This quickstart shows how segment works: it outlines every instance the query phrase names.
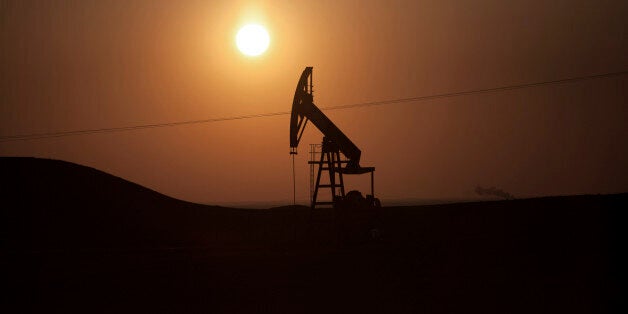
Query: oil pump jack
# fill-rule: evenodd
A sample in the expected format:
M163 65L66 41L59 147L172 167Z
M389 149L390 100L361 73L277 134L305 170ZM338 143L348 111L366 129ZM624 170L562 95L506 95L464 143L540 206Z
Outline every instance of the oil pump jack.
M309 120L323 133L323 137L319 160L309 160L310 165L317 166L317 174L311 200L311 209L319 205L333 206L334 208L345 207L381 207L379 200L374 197L374 167L360 167L361 150L313 103L313 90L312 67L306 67L302 73L297 85L293 100L290 125L290 154L297 154L297 148ZM371 194L364 198L359 191L351 191L345 194L343 175L367 174L371 174ZM318 201L320 188L329 188L331 192L331 201ZM323 171L327 171L329 175L329 184L320 183ZM345 158L341 160L341 152Z

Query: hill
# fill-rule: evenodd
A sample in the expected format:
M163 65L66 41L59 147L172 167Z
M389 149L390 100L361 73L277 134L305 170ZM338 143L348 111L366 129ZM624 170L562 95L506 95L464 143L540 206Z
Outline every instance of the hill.
M623 312L616 309L623 305L623 257L628 194L564 196L502 201L383 208L378 226L381 238L368 240L368 232L361 223L337 224L331 211L319 211L310 216L309 208L288 206L264 210L246 210L199 205L176 200L97 170L61 161L26 158L0 158L2 210L2 266L9 292L5 308L17 308L13 312L119 312L318 313L322 312L343 313L533 313L537 312L580 313Z
M136 184L92 168L64 161L34 158L2 157L0 161L0 170L2 174L0 194L4 204L1 211L3 244L9 249L26 250L77 248L85 249L106 248L143 248L193 246L251 245L269 241L264 237L259 237L265 231L255 229L266 225L262 222L269 212L219 207L195 204L171 198ZM295 212L304 214L303 208L297 208Z

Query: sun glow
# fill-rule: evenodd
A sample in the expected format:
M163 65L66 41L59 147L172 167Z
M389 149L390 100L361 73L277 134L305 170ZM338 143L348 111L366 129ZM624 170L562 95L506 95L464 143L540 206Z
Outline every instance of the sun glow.
M249 24L242 27L238 32L236 36L236 43L239 50L244 54L250 56L256 56L260 55L266 51L268 47L270 42L270 38L268 33L264 27L260 25L256 24Z

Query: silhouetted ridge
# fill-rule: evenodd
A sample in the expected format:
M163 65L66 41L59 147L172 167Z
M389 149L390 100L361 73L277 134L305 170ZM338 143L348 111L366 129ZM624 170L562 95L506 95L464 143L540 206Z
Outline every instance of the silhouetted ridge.
M2 198L0 242L9 250L91 249L114 248L119 249L191 247L222 248L239 248L283 246L303 238L309 215L309 207L282 207L266 210L251 210L196 204L175 199L93 168L57 160L15 157L0 157L0 170L2 174L0 194Z
M331 219L335 216L331 210L318 210L312 216L308 206L285 206L262 210L249 210L209 206L180 201L95 169L62 161L31 158L0 158L1 183L0 194L2 198L0 242L9 250L131 248L203 247L212 249L269 248L287 248L304 244L327 245L337 242L339 233L346 240L367 241L369 228L357 216L341 228ZM624 212L616 209L627 207L628 194L548 197L502 201L383 208L380 232L385 241L398 244L430 239L445 239L454 235L481 232L494 235L491 239L502 239L502 235L529 234L533 229L564 242L568 237L589 241L581 237L581 231L596 232L598 237L604 230L615 230L619 221L625 221Z
M533 313L543 311L563 313L606 313L623 299L623 281L628 194L566 196L436 205L384 207L375 233L355 215L343 220L342 213L318 208L313 214L306 206L285 206L262 210L246 210L205 206L176 200L94 169L60 161L28 158L0 158L2 205L1 209L0 252L10 293L6 299L18 309L33 303L36 313L60 310L60 306L82 304L82 310L68 312L123 311L157 312L218 305L213 312L258 312L262 308L277 312L299 312L300 308L323 313L331 308L353 313L384 312L388 313L433 312ZM233 304L244 304L240 311L230 309ZM167 308L155 300L166 300Z
M0 157L0 166L3 172L3 184L8 184L7 188L12 189L20 193L37 193L37 197L48 197L50 201L76 202L86 200L93 202L100 201L110 205L117 204L121 205L140 200L144 201L149 200L161 202L167 201L176 202L176 200L142 186L93 168L64 161L58 160L23 157Z
M238 210L195 204L178 200L98 170L68 162L57 160L15 157L0 157L0 168L2 172L1 195L3 200L2 213L2 232L3 244L12 249L30 249L122 247L158 247L184 245L205 245L218 242L227 243L235 238L229 234L230 223L243 214Z

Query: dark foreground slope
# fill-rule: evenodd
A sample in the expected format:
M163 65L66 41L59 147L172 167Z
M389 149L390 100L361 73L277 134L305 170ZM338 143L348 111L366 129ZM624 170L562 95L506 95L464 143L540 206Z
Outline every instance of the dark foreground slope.
M256 211L209 206L180 201L95 169L63 161L31 158L0 158L0 191L3 205L1 211L3 245L9 249L23 251L28 250L122 248L156 248L190 246L220 246L263 245L282 236L281 232L293 232L293 230L277 230L271 235L259 228L267 229L264 215L256 215ZM288 214L306 219L306 213L302 207Z
M57 161L3 158L0 162L3 171L2 198L20 203L2 207L2 278L6 293L2 306L3 312L88 312L131 313L135 312L302 313L590 313L621 312L623 275L621 259L628 201L627 194L556 197L510 201L385 208L380 221L381 240L342 242L349 237L333 225L330 212L319 212L311 222L308 213L303 207L288 207L262 211L251 211L196 205L175 200L95 170Z

